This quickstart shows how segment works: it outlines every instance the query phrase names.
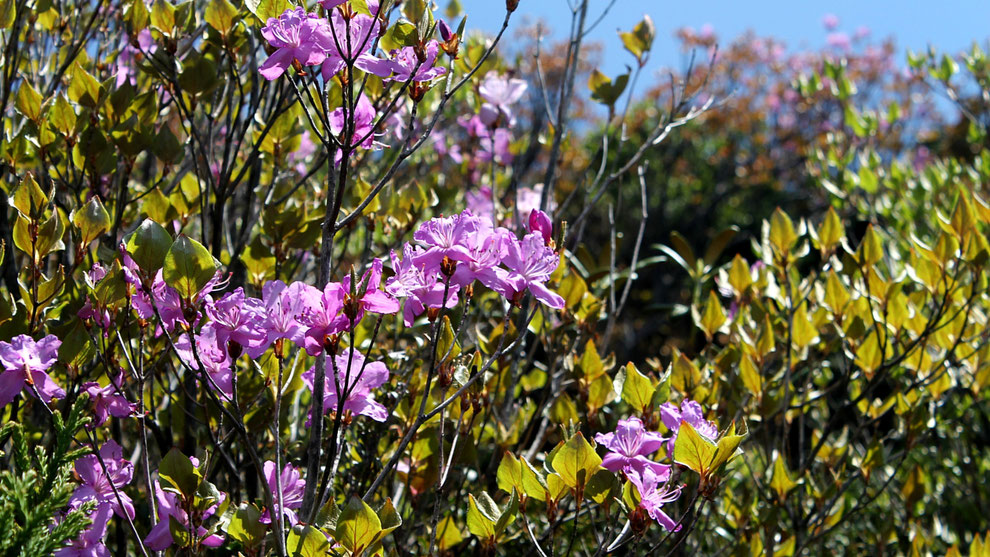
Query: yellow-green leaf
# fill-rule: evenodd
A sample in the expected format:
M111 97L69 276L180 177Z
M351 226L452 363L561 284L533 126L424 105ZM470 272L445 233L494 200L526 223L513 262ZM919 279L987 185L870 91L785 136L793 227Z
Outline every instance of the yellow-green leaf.
M569 439L554 456L552 462L552 467L561 477L568 486L575 489L583 486L600 467L602 460L597 454L592 446L587 442L582 433L578 432Z

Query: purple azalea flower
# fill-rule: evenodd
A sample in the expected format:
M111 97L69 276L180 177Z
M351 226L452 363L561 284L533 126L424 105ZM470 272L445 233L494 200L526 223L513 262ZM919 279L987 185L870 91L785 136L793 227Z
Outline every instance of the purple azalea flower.
M393 249L391 253L392 267L395 274L386 282L386 291L393 296L406 299L403 313L404 323L407 327L411 327L416 317L422 314L428 308L438 308L444 304L445 285L439 281L436 271L427 273L415 264L416 256L414 247L408 243L404 245L403 258L399 259ZM445 307L454 307L458 304L457 285L452 284L447 291L447 295Z
M190 368L198 370L201 362L209 378L208 385L213 390L219 389L229 400L233 395L233 363L224 346L219 344L215 325L212 321L202 328L199 334L194 335L197 350L193 351L189 341L189 335L184 334L175 339L175 348L180 357Z
M695 401L686 399L681 402L680 408L669 402L660 405L660 415L662 423L669 429L672 435L667 443L668 454L672 455L681 421L689 423L700 435L714 441L718 436L718 427L712 422L705 420L701 405Z
M511 139L511 134L506 128L497 128L488 136L482 136L479 143L480 149L476 157L478 161L483 162L495 161L500 164L505 165L511 164L514 159L510 149Z
M403 82L408 81L422 82L431 80L446 74L447 68L435 65L439 49L439 43L435 39L427 42L425 46L425 58L421 64L414 47L405 47L391 52L392 59L389 63L390 70L395 74L389 79Z
M122 40L123 46L115 62L115 68L116 80L115 87L120 88L125 82L137 86L136 71L136 66L135 62L139 55L149 54L153 53L157 50L157 46L152 36L149 28L145 28L137 35L137 47L131 44L131 39L126 33Z
M379 289L383 267L382 261L376 257L371 265L353 287L354 295L351 294L352 288L350 276L345 276L339 286L343 295L343 311L352 326L362 320L365 311L381 314L393 314L399 311L399 302L385 291Z
M106 387L101 387L95 382L87 382L82 385L82 389L89 394L90 400L93 406L93 413L95 420L87 427L91 428L102 426L106 421L109 415L120 418L130 417L136 411L137 405L130 402L118 392L114 385L115 381L111 381Z
M206 314L211 320L218 345L225 348L229 342L234 342L246 349L258 347L265 342L267 335L258 325L262 320L264 315L264 306L262 300L245 296L243 289L239 287L214 302L207 303L205 307Z
M479 88L479 93L485 102L480 111L482 122L491 127L502 115L509 127L515 125L515 118L511 110L511 106L520 100L525 93L528 87L525 80L503 77L494 72L489 72Z
M549 216L544 212L538 209L534 209L530 213L528 221L529 231L532 232L539 232L543 237L545 244L549 245L552 240L552 222Z
M277 18L268 18L267 25L262 28L262 35L276 51L259 68L260 74L268 80L276 80L297 60L303 66L317 65L323 63L333 45L333 39L327 21L315 14L309 14L301 7L287 9Z
M502 227L494 228L490 221L483 221L478 232L467 241L467 247L470 254L470 259L458 265L452 278L451 283L464 287L476 280L492 290L501 291L503 288L498 267L508 252L508 246L516 240L510 231Z
M328 283L323 292L312 286L304 285L300 286L300 296L303 300L301 312L297 316L297 321L302 325L293 340L298 345L304 347L307 353L312 356L318 355L324 348L328 336L341 332L347 328L348 320L342 313L345 295L344 290L339 283Z
M377 111L365 95L361 94L354 105L354 127L353 134L345 138L341 136L346 126L346 112L344 107L340 107L331 112L329 121L331 132L340 138L341 142L356 147L367 149L379 148L385 146L375 141L374 127L377 115ZM335 164L339 165L343 155L339 148L335 155ZM361 143L351 145L355 140Z
M325 81L329 81L334 75L344 70L348 63L361 70L384 78L389 76L392 69L390 63L368 53L383 29L381 22L375 17L364 14L358 14L348 18L338 10L331 12L330 25L330 33L331 39L326 58L322 66L322 75Z
M427 250L417 256L416 265L426 268L427 272L439 269L445 256L453 261L471 261L472 253L469 247L469 242L478 232L484 228L484 220L471 214L467 209L460 214L449 217L438 217L422 223L413 236L414 240Z
M666 480L655 474L651 468L645 468L639 471L633 471L627 474L628 479L636 488L640 495L639 506L643 509L667 531L677 531L682 527L662 510L663 506L678 499L681 492L680 488L673 489L662 485Z
M494 211L493 194L491 188L487 186L480 186L479 188L465 193L465 203L471 213L487 220L494 221Z
M123 458L123 448L113 440L108 440L100 449L99 458L94 454L88 454L76 460L75 471L82 483L74 492L69 502L70 507L76 508L85 501L94 500L99 504L108 504L120 518L129 517L133 519L135 512L132 501L123 491L123 487L131 482L133 473L133 464ZM106 474L100 463L101 457L106 467ZM114 486L120 497L119 502L115 493Z
M55 335L49 335L36 342L29 335L18 335L9 342L0 341L0 364L5 369L0 375L0 409L10 403L24 388L33 395L37 394L47 404L54 398L65 398L65 391L55 383L46 372L56 362L61 341Z
M542 303L554 309L562 309L565 303L563 298L544 285L559 264L559 259L554 250L546 246L541 233L530 233L524 237L522 241L513 241L509 243L507 253L502 262L509 268L509 272L503 272L502 281L504 289L501 293L511 300L527 289Z
M55 551L54 557L110 557L109 549L103 544L112 511L111 505L103 504L97 507L90 516L92 523L89 529L84 531L76 538L70 541L68 547L61 548Z
M610 452L603 458L602 466L610 471L642 474L645 469L649 469L662 481L666 481L670 473L670 466L653 461L648 457L662 448L665 440L663 436L655 432L646 431L640 419L635 417L619 421L614 433L600 433L596 435L595 440L606 447Z
M280 509L290 525L296 525L299 520L294 510L302 506L304 491L306 483L300 476L299 470L287 463L280 474L280 478L276 478L276 472L275 463L271 461L266 461L263 468L268 485L271 490L276 511ZM270 524L273 520L267 508L260 518L260 523ZM284 505L280 504L278 497L278 487L276 483L280 479Z
M264 342L259 345L248 348L247 352L250 358L255 359L265 352L272 343L279 339L289 339L298 338L303 326L295 319L305 308L304 304L305 300L303 294L306 285L296 282L288 286L280 280L267 282L263 288L262 295L264 307L264 320L260 325L266 336Z
M151 530L144 540L146 547L154 551L162 551L174 544L170 529L170 518L173 518L188 529L191 527L189 515L182 507L180 498L177 494L164 491L156 478L155 483L159 521ZM200 524L196 529L196 535L202 545L215 548L221 546L224 541L223 535L211 534ZM222 501L226 498L226 493L221 493L220 501L203 512L200 518L204 521L214 514ZM198 466L198 460L191 458L194 466Z
M346 394L342 410L369 417L383 423L388 417L387 409L373 398L372 391L388 381L389 371L382 362L367 362L363 354L351 348L347 348L343 353L335 356L334 361L337 380L333 381L329 375L325 378L324 397L324 408L326 413L338 409L338 399ZM315 368L311 368L301 376L305 384L312 392L314 388ZM338 384L341 392L337 390Z

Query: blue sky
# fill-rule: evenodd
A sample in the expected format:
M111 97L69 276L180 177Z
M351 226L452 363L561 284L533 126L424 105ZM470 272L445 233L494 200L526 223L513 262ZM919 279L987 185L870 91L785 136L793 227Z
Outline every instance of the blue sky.
M902 55L909 48L919 51L931 44L939 50L955 53L968 48L975 39L985 46L990 33L990 2L983 0L845 0L826 2L813 2L805 0L694 0L686 1L656 0L616 0L614 6L589 37L605 45L603 72L613 76L624 71L624 66L632 61L631 56L624 52L616 34L617 29L629 30L646 13L650 14L658 30L649 70L665 67L682 68L684 58L674 38L674 30L686 26L699 29L706 24L712 25L721 43L726 43L748 30L785 41L789 49L817 48L824 45L827 33L822 24L822 17L830 13L840 18L839 30L852 34L861 26L870 27L873 41L893 36ZM508 36L523 23L524 17L541 18L560 36L566 35L570 19L568 0L522 0L511 22ZM468 17L468 28L496 32L504 16L504 0L460 0ZM609 0L591 0L590 19L597 18Z

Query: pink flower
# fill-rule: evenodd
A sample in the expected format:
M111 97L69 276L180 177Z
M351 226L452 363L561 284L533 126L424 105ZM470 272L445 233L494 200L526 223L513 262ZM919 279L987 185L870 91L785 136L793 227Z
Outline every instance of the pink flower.
M123 46L115 61L115 66L116 80L115 87L120 88L125 82L137 86L135 59L136 60L138 54L151 54L158 50L149 28L145 28L138 34L137 41L137 47L132 46L130 37L125 33L122 40Z
M439 43L435 39L427 42L425 49L425 58L421 64L414 47L406 47L391 52L392 58L388 65L395 76L388 79L405 82L410 80L418 82L428 81L446 74L447 69L442 66L435 66L436 59L439 49Z
M36 342L29 335L18 335L9 342L0 341L0 364L5 369L0 375L0 409L11 402L21 390L26 389L33 395L37 394L47 404L54 398L65 398L65 391L53 381L47 372L56 361L61 341L53 335L49 335Z
M326 413L338 409L338 401L343 399L343 410L368 417L383 423L388 417L387 409L375 400L372 391L388 381L389 371L382 362L367 362L363 354L351 348L347 348L342 354L338 354L334 359L336 380L332 380L330 372L325 379L324 406ZM311 368L301 376L305 384L312 392L314 388L315 368Z
M331 43L322 66L322 76L326 82L351 64L356 68L384 78L391 74L391 67L389 62L367 53L383 29L377 18L364 14L359 14L346 19L339 10L331 12L330 25Z
M496 72L489 72L479 87L479 92L482 98L486 101L481 110L481 118L487 125L492 126L499 116L504 116L507 125L511 127L515 124L515 118L510 107L520 100L525 93L528 87L524 80L499 76Z
M246 349L250 358L255 359L265 352L272 343L279 339L291 339L298 338L302 328L296 317L305 309L303 292L306 286L301 283L294 283L290 286L279 280L267 282L263 288L262 295L264 307L264 319L258 326L265 332L265 340L260 344Z
M82 389L88 393L93 407L94 422L87 427L91 428L102 426L106 421L109 415L120 418L130 417L136 410L136 404L130 402L118 392L114 385L114 380L105 387L101 387L95 382L87 382L82 385Z
M263 468L267 483L271 491L276 512L280 509L290 525L298 524L298 517L294 511L302 506L304 491L306 482L300 478L299 470L287 463L277 479L275 463L271 461L266 461ZM272 518L268 508L266 509L260 519L260 523L271 524ZM280 504L278 496L278 489L277 480L281 483L282 498L284 505Z
M619 421L614 433L600 433L596 435L595 440L606 447L610 452L603 458L602 466L610 471L641 474L648 468L661 481L666 481L670 473L670 466L659 463L648 458L662 447L665 439L660 433L646 431L640 419L634 417Z
M355 104L353 117L354 123L353 133L347 137L342 137L347 121L347 114L344 107L337 108L330 115L329 119L331 132L338 137L341 142L350 146L366 149L380 148L385 145L375 142L375 135L374 131L376 122L377 112L371 102L362 93ZM342 151L338 149L335 155L335 164L339 165L343 156Z
M484 220L471 214L467 209L458 215L434 218L421 224L413 236L414 240L427 250L417 257L416 265L431 269L438 269L445 256L452 261L470 261L472 257L468 242L475 237L484 227Z
M304 66L322 64L327 58L327 53L333 46L333 40L329 26L326 20L314 14L307 14L303 7L288 9L278 18L268 18L267 25L262 28L262 35L276 51L262 65L258 71L268 80L278 79L296 60Z
M296 319L302 326L294 339L297 345L303 346L309 355L316 356L323 350L328 336L341 332L346 329L348 322L347 318L342 314L345 294L344 290L339 283L329 283L322 292L312 286L304 285L300 288L300 296L302 300L302 309Z
M415 265L416 251L413 246L407 243L404 247L402 260L398 258L394 250L390 253L394 275L386 282L386 292L398 298L406 298L403 315L405 324L408 328L413 325L415 318L423 313L427 308L454 307L458 304L457 286L453 285L447 289L438 279L437 271L427 272L423 268ZM444 305L444 295L445 289L447 294L446 302Z
M262 300L245 296L243 288L238 288L226 294L214 302L208 302L205 307L205 313L211 320L218 345L226 349L229 342L233 342L245 349L256 348L265 342L267 335L259 326L264 316L264 305Z
M530 233L520 241L515 240L509 243L507 252L502 262L510 270L502 272L501 281L504 286L501 293L512 300L527 289L542 303L553 309L562 309L565 303L563 298L547 288L545 284L559 264L559 258L553 250L545 245L543 237L540 233Z
M822 23L827 31L833 31L839 26L840 20L835 14L830 13L825 15L822 19Z
M135 512L132 501L123 491L123 487L131 482L133 473L133 465L130 461L123 459L123 448L112 440L108 440L99 451L99 458L94 454L88 454L76 460L75 470L82 483L74 492L69 502L70 507L76 508L84 502L90 500L95 500L99 505L108 504L119 517L124 518L129 517L133 519ZM106 467L106 473L100 463L100 458ZM120 498L118 503L117 493Z
M530 232L538 232L543 236L545 244L549 245L552 240L552 222L547 214L538 209L530 211L528 222Z
M365 311L380 314L393 314L399 311L398 301L385 291L380 289L381 277L383 266L381 259L376 258L355 285L351 285L351 276L345 276L339 286L343 293L343 311L352 326L362 320Z
M655 474L651 468L644 469L627 473L629 480L636 488L640 495L639 507L643 509L667 531L678 531L682 527L662 510L663 506L678 499L681 492L680 488L671 488L661 485L667 480Z
M144 540L145 546L154 551L162 551L174 544L170 528L170 523L173 518L187 529L191 529L190 518L188 514L181 504L180 496L174 493L164 491L156 478L155 483L159 521L152 529ZM201 525L196 526L196 535L202 545L209 547L219 547L224 543L224 537L217 534L211 534ZM204 521L214 514L222 501L226 498L226 494L221 493L219 501L204 511L200 517ZM192 459L194 466L198 466L198 460Z
M700 404L686 398L681 404L680 408L669 402L660 405L660 416L663 423L670 431L672 435L667 443L668 454L672 455L681 422L688 422L700 435L714 441L718 436L718 427L712 422L705 420Z
M111 505L106 504L98 506L90 516L92 523L89 529L85 530L76 538L69 542L69 546L56 550L54 554L55 557L109 557L109 550L103 543L112 511Z

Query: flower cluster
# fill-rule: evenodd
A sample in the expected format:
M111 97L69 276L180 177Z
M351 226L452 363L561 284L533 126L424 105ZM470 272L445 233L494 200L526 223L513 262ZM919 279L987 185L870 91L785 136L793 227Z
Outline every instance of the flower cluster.
M681 489L670 485L671 465L655 461L650 457L666 446L668 458L672 458L679 428L682 421L687 422L703 436L715 441L718 434L717 426L712 422L705 420L701 406L695 401L684 399L679 407L668 402L660 406L661 420L670 432L670 437L665 437L659 433L646 430L642 421L636 417L620 420L614 432L597 434L595 440L609 451L602 460L602 466L613 472L621 472L638 491L640 498L639 507L664 528L671 532L681 527L661 507L678 499Z
M331 12L329 19L307 12L301 7L287 9L279 18L269 18L261 33L273 50L271 55L258 70L268 80L278 79L290 66L302 67L320 65L322 78L327 81L350 67L387 79L419 82L432 80L445 74L446 68L435 65L440 45L436 40L427 41L424 45L393 50L388 57L376 56L377 43L385 27L377 17L378 5L374 2L367 2L372 15L356 13L344 2L333 0L323 0L322 6Z
M129 496L124 493L123 488L131 482L133 474L133 464L123 458L123 448L113 440L108 440L98 453L85 455L75 461L75 472L80 481L69 502L69 508L74 509L89 501L96 502L96 508L90 515L92 522L90 528L79 535L69 546L56 552L56 557L97 556L102 557L110 554L104 543L111 514L131 520L135 515L135 509Z
M546 215L531 219L529 232L521 239L507 229L494 226L491 221L465 210L457 216L435 218L422 224L414 234L414 243L405 244L401 260L393 251L392 260L395 275L386 283L386 290L393 295L407 298L403 316L408 327L423 311L456 305L458 292L471 286L476 281L518 304L527 290L540 302L554 309L564 308L564 299L545 286L560 261L558 256L548 244L550 220Z

